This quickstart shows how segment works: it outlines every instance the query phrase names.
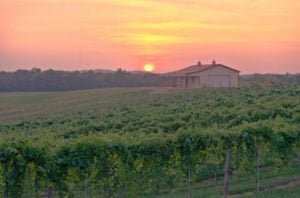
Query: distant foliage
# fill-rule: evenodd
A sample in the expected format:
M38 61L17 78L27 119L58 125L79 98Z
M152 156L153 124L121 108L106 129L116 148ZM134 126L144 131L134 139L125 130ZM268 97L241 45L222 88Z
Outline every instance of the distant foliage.
M176 78L163 75L141 72L130 72L120 69L116 71L88 70L89 71L63 71L47 70L43 71L38 68L34 68L31 70L18 70L14 72L0 72L0 92L27 91L59 91L76 90L100 88L119 87L151 87L172 86L176 86ZM289 85L300 85L300 74L288 74L284 75L274 74L255 74L251 75L242 75L240 78L240 86L251 86L256 85L260 86Z
M113 87L139 87L164 86L169 84L173 81L166 77L161 76L156 74L146 73L132 73L119 69L114 72L105 72L89 70L90 71L61 71L49 70L43 71L37 68L33 68L32 70L18 70L14 72L0 72L0 91L59 91L74 90L98 88Z
M286 73L288 74L262 74L242 75L240 79L240 80L242 87L243 85L250 86L256 85L263 86L268 86L281 85L279 86L288 85L300 85L300 74L290 74Z

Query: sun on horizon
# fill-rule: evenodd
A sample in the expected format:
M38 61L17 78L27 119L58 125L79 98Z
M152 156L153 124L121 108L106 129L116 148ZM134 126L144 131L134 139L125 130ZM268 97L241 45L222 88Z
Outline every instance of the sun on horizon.
M20 69L29 69L33 66L38 66L45 70L51 68L57 70L83 70L98 69L99 65L111 70L116 70L121 65L126 65L126 70L135 71L139 70L160 73L165 73L178 70L186 66L194 64L196 60L209 61L215 58L225 64L231 65L241 70L243 74L258 73L299 73L300 55L300 33L299 20L300 0L279 1L269 0L222 0L113 0L1 0L0 7L0 70L9 71ZM145 66L145 64L153 64L154 66Z
M144 71L149 72L155 71L154 70L155 68L156 67L152 64L147 63L149 64L145 64L143 68L144 68Z

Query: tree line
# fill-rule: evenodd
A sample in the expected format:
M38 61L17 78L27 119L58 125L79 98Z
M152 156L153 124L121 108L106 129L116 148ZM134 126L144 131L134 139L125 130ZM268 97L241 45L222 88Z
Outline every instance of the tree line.
M95 70L81 71L57 71L52 69L43 71L37 67L30 70L19 70L12 72L0 72L0 92L27 91L60 91L75 90L99 88L120 87L139 87L176 86L176 80L174 77L170 77L163 75L151 73L139 72L134 73L119 69L116 71L99 71ZM262 86L285 85L300 85L300 74L287 74L283 75L275 74L254 74L252 75L242 75L240 81L242 86L250 86L257 85Z
M264 86L271 86L278 85L282 86L289 85L300 85L300 74L292 74L286 73L288 74L258 74L242 75L240 79L241 81L241 85L251 86L255 85Z
M101 72L95 70L81 71L56 71L51 69L43 71L38 68L34 68L30 70L18 70L14 72L0 72L0 91L6 92L15 91L60 91L75 90L99 88L114 87L144 87L163 86L170 82L169 78L159 75L151 73L133 73L120 69L116 71L112 72Z

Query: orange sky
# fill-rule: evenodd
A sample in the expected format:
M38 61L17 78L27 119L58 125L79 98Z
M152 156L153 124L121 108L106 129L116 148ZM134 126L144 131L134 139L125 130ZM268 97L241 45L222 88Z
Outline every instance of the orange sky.
M155 65L157 72L165 72L177 69L196 63L199 59L206 63L210 63L212 59L240 70L244 73L266 72L273 73L300 73L300 0L284 0L280 1L268 0L1 0L0 7L0 70L14 70L18 68L29 69L33 67L60 69L68 70L104 68L109 69L123 68L127 70L141 70L144 64L151 63Z

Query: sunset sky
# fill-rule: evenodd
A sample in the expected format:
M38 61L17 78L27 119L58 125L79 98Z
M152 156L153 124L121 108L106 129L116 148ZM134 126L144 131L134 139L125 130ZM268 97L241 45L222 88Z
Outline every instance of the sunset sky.
M19 68L28 69L35 67L68 70L95 69L110 69L123 68L127 70L142 70L144 65L152 63L155 67L155 72L167 72L191 65L200 60L204 63L210 63L214 58L218 63L222 63L240 70L244 73L300 73L300 0L282 0L278 1L270 0L1 0L0 7L0 70L12 71Z

